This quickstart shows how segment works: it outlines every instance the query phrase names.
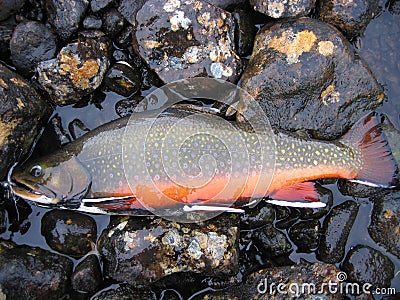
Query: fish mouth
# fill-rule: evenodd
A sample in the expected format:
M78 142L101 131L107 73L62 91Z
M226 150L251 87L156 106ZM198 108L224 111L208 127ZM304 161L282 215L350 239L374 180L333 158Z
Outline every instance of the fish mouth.
M13 180L15 181L9 181L9 185L11 190L13 194L24 199L37 203L39 203L45 205L55 205L59 203L60 201L54 197L50 197L41 192L37 191L36 187L33 185L26 182L22 182Z

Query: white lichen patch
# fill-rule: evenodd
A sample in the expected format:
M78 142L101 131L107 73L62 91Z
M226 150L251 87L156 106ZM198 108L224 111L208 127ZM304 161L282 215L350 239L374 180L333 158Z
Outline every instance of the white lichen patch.
M285 6L283 5L288 1L279 1L275 2L273 1L269 1L268 5L267 14L273 18L280 18L283 14L285 10Z
M223 77L230 77L233 73L233 71L231 67L224 64L220 62L215 62L210 65L210 71L213 77L219 79Z
M181 6L181 2L178 0L169 0L164 4L163 9L167 12L173 12Z
M333 54L334 46L334 44L330 41L320 41L318 44L318 52L323 55L325 56L329 56Z
M197 239L193 239L190 243L187 249L188 255L193 258L196 259L200 259L200 258L203 254L203 252Z
M152 40L145 40L144 43L144 47L148 49L152 49L157 48L163 45L162 44L162 43Z
M323 91L322 92L320 96L321 98L322 103L325 105L327 105L340 102L340 93L334 89L337 87L333 84L331 84Z
M217 267L224 258L224 253L227 252L228 244L226 235L219 235L215 232L209 232L208 235L208 240L207 247L205 251L207 256L212 260L215 265Z
M198 63L201 58L203 50L200 47L196 46L192 46L188 47L182 57L184 62L186 63L195 64L193 63Z
M170 22L171 30L173 31L177 31L181 28L185 29L186 30L188 29L191 23L191 21L189 18L185 17L185 15L184 11L180 10L176 10L173 16L170 16Z

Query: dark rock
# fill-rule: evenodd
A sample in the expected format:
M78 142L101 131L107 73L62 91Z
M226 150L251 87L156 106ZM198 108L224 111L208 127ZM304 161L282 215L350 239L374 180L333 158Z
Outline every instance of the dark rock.
M233 11L232 15L234 18L236 26L235 27L235 43L237 52L241 57L245 56L250 55L253 49L255 35L256 33L256 29L253 17L248 11L241 9Z
M255 207L251 209L246 209L245 213L240 215L241 219L241 229L252 229L259 228L267 224L272 224L275 219L275 211L274 206L261 202Z
M125 27L117 38L116 38L115 42L118 47L122 49L125 49L131 46L132 44L133 39L132 37L134 33L134 27L132 26L128 26L126 27Z
M31 21L27 22L21 23L15 28L10 44L11 58L15 67L24 74L28 74L34 71L37 63L54 58L56 54L56 38L50 30L44 25L35 21Z
M111 37L109 38L114 38L120 33L124 26L124 20L123 16L119 13L117 9L113 8L112 8L108 10L107 10L103 16L103 30L107 36Z
M299 17L308 15L315 6L315 0L296 0L292 1L276 0L278 1L270 0L250 0L250 4L253 6L254 10L262 13L270 17L275 18Z
M83 27L86 29L101 29L103 23L101 19L98 17L91 15L90 15L86 17L85 18L83 21Z
M338 179L338 186L339 190L343 195L356 197L359 198L368 198L376 194L384 192L386 190L385 188L373 187L358 183L340 179L339 181Z
M254 241L262 250L263 255L270 257L285 255L293 251L292 246L285 234L278 230L273 227L273 225L268 225L258 230L253 233Z
M0 209L0 233L2 233L6 231L7 227L7 214L6 210L2 209Z
M235 274L238 269L238 231L239 219L237 215L223 214L209 221L198 223L179 224L174 222L170 222L157 218L116 218L103 233L99 241L99 248L104 264L104 276L119 282L124 282L134 285L146 285L170 274L178 272L193 272L213 276Z
M353 201L347 201L334 207L324 220L321 237L320 244L317 250L317 258L323 262L332 263L336 263L341 261L345 254L345 247L350 231L358 213L359 205Z
M308 131L312 136L322 139L331 139L339 137L351 127L357 120L382 103L383 97L383 90L374 77L364 62L357 56L349 43L339 31L320 21L307 18L301 18L296 20L289 20L267 25L257 34L253 52L248 66L242 76L241 87L247 91L258 101L265 110L272 126L276 126L288 131ZM244 102L237 108L241 111L246 111L246 106Z
M133 95L133 96L126 99L121 100L116 103L115 108L116 113L122 118L130 115L134 112L144 111L148 109L145 107L141 108L137 105L142 102L144 99L144 97L140 95Z
M382 300L398 300L400 297L400 293L398 293L388 296L383 297ZM400 13L400 7L399 9L399 15Z
M94 300L132 300L136 299L145 300L153 300L157 299L155 293L150 290L145 288L143 289L135 289L130 286L126 284L114 284L98 292L89 299ZM170 298L165 298L168 299Z
M290 238L298 248L298 252L310 253L317 249L319 242L320 228L320 224L318 220L312 220L308 221L301 221L295 224L290 228L288 233Z
M61 50L55 59L45 61L39 64L37 69L38 73L38 81L42 86L50 95L51 99L58 105L65 105L77 102L100 86L104 75L109 65L109 57L108 42L101 32L97 32L98 37L89 38L81 37L78 42L69 44Z
M374 197L374 206L372 214L372 220L368 230L371 237L376 243L383 246L386 250L400 258L400 207L399 203L400 199L400 191L394 191L385 195Z
M275 227L279 229L288 229L295 223L299 220L301 213L300 209L289 207L285 210L287 208L280 207L276 209L279 210L281 215L277 217L277 222L275 222Z
M143 66L142 69L142 88L145 89L149 89L153 87L161 87L163 84L161 80L157 74L152 70L148 68L145 66Z
M67 255L76 256L83 256L92 249L92 243L96 242L97 232L96 222L89 216L74 211L52 210L45 214L42 219L41 233L45 238L48 245L54 250Z
M28 152L41 127L42 123L48 116L50 109L45 102L32 86L19 75L0 64L0 166L0 179L4 178L10 168L16 161L20 161Z
M210 0L206 2L208 2L213 5L221 8L226 10L230 10L236 7L246 3L246 1L244 0Z
M96 13L102 10L103 10L111 5L114 1L115 0L90 0L90 5L92 12Z
M241 71L241 60L234 51L234 21L231 14L204 1L186 2L167 0L151 0L146 2L137 14L137 25L134 46L140 55L165 83L171 82L180 79L201 76L208 76L233 81L237 79Z
M340 293L332 293L328 287L328 283L337 287L340 283L337 277L338 270L334 265L314 263L316 264L307 264L303 263L295 266L289 266L270 268L264 269L252 274L241 284L237 286L232 286L224 290L215 293L211 292L205 295L202 299L215 300L238 299L264 299L275 300L298 299L325 299L336 300L343 299ZM320 286L326 286L322 293L320 293ZM298 289L292 287L297 284ZM277 289L280 288L281 293Z
M324 216L329 212L332 207L333 203L333 194L331 190L323 187L320 184L316 183L315 185L318 191L320 200L322 203L326 204L326 206L322 208L302 208L300 211L300 215L301 219L318 219Z
M123 61L118 62L111 67L106 74L104 80L104 84L107 89L115 92L123 96L127 97L139 91L141 86L141 75L140 69L136 68L136 66L127 63Z
M361 35L371 20L381 12L381 8L379 6L379 0L365 0L353 2L352 1L330 0L319 1L318 14L319 19L336 27L342 31L347 36L351 38L352 37Z
M383 114L383 119L382 128L383 128L390 146L392 154L398 163L399 165L400 161L400 131L396 129L390 120L388 116L384 115Z
M86 10L88 6L88 0L46 0L46 7L48 19L49 22L54 28L61 39L67 41L78 31L79 25L83 18Z
M118 8L118 10L131 25L136 26L136 15L137 13L142 7L147 0L122 0Z
M76 266L74 271L71 277L71 283L74 290L86 293L96 292L102 281L102 276L99 261L96 255L90 254L82 261Z
M29 20L36 21L44 23L45 22L44 18L46 14L45 11L45 1L41 0L27 0L29 1L25 1L25 3L21 10L20 10L18 15L16 16L17 18L21 16Z
M362 285L366 283L372 284L371 291L377 288L389 287L391 283L391 280L394 276L395 267L388 257L376 250L368 246L358 245L349 251L342 265L341 269L347 273L347 282L356 282Z
M24 4L25 0L1 0L0 3L1 10L0 11L0 21L5 20L20 9L21 9Z
M4 246L0 245L0 283L2 296L6 295L7 299L60 299L66 296L70 292L69 278L72 272L73 263L70 259L38 248L25 246L18 246L9 244Z
M9 57L10 59L10 43L14 29L17 25L5 23L7 24L0 24L0 59L6 62L10 62Z
M388 1L389 3L389 9L390 13L400 15L400 1L396 0L391 0L393 1Z

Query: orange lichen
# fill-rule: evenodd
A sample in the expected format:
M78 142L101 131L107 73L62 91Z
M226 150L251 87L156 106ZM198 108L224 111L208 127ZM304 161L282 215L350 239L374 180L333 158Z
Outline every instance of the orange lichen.
M59 74L64 75L69 74L69 77L74 85L81 89L85 89L89 88L89 80L93 78L97 74L99 70L99 66L97 61L93 59L90 59L83 62L80 61L77 56L70 53L61 52L60 67Z
M387 219L389 219L394 215L392 211L390 210L386 210L383 215L385 215L383 216Z
M287 60L289 64L298 62L298 58L305 52L309 52L313 46L317 38L313 32L306 30L299 32L295 34L290 30L283 32L281 37L273 37L269 43L268 42L268 47L278 51L287 55Z
M322 41L318 43L318 52L323 55L325 56L329 56L333 54L334 44L330 41Z

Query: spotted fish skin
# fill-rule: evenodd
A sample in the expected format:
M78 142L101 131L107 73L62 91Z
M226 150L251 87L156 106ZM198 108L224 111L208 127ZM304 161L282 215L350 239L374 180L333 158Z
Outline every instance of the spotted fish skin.
M392 186L395 182L397 167L375 114L371 114L358 122L351 131L340 140L328 142L296 138L282 133L275 134L271 131L257 133L247 124L227 121L209 114L194 114L186 110L172 109L157 118L142 116L120 119L95 129L53 154L38 161L30 162L14 171L13 180L26 186L38 193L47 193L47 197L56 197L62 204L77 198L101 199L115 197L134 196L134 200L122 200L107 207L107 210L136 208L144 200L148 206L155 208L169 207L177 203L194 203L212 200L212 204L231 205L233 199L248 199L268 196L272 198L293 201L318 201L318 195L309 180L333 177L358 180L381 186ZM33 179L31 171L37 165L41 166L43 175ZM54 191L50 196L48 190ZM61 179L60 175L69 180Z

